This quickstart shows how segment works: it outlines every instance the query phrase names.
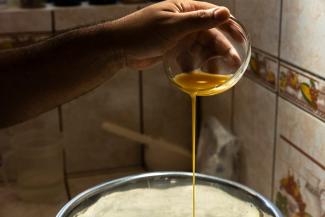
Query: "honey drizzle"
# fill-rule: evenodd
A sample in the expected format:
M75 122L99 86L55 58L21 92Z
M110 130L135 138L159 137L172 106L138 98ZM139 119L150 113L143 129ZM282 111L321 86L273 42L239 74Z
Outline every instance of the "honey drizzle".
M195 179L196 163L196 144L195 146L196 140L196 94L192 94L191 96L192 108L192 217L195 217L196 210L195 207L195 195L196 197L195 191L196 177Z
M214 95L225 91L231 87L225 84L232 76L232 74L227 75L215 74L211 74L197 70L190 73L181 73L175 76L174 81L178 86L183 91L190 95L191 99L192 113L192 217L196 217L196 191L195 193L196 179L195 175L196 167L196 96L205 96Z

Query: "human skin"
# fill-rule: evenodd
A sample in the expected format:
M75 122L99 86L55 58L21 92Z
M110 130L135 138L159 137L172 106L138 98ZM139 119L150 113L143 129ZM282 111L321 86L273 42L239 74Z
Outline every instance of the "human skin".
M33 45L18 49L0 51L0 128L7 127L27 120L52 109L92 90L110 78L122 68L127 67L138 69L146 68L158 62L164 54L181 40L194 38L193 43L198 40L206 40L214 38L215 42L214 52L228 55L238 62L239 58L227 39L223 37L210 37L219 34L218 32L211 32L211 28L220 25L226 25L230 15L229 9L208 3L188 0L168 0L145 8L129 15L116 20L73 30Z

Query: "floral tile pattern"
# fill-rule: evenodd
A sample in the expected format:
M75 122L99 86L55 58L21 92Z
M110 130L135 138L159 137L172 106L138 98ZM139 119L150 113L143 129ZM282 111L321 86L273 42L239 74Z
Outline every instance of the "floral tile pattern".
M325 214L325 166L298 148L297 146L284 136L280 135L277 140L276 167L274 193L274 200L277 206L286 217L323 217Z
M295 68L284 63L281 63L280 67L279 78L279 93L282 97L286 98L290 101L321 119L325 121L325 80L312 75Z
M277 78L278 64L278 60L275 58L268 55L263 52L253 49L251 58L250 63L245 75L265 86L273 91L276 91L277 87Z

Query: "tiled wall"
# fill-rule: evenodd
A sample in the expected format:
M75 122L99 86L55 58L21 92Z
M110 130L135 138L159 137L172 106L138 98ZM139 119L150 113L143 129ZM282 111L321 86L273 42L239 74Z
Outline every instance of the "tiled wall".
M77 180L82 179L83 174L100 174L106 174L124 172L123 174L141 172L145 169L154 170L190 170L191 160L188 156L184 157L164 149L147 146L125 139L104 131L101 126L105 120L115 123L132 130L150 135L158 139L162 138L166 141L176 144L190 151L191 126L190 121L190 99L182 93L171 87L160 65L154 68L141 72L128 69L121 71L112 79L90 93L60 107L48 113L21 125L0 131L0 152L5 154L13 143L20 143L15 138L22 132L13 130L19 128L23 131L28 127L27 131L47 131L42 136L46 137L54 131L62 135L64 144L66 173L72 186L71 194L77 193L72 189L79 189L74 184ZM0 11L0 49L24 46L30 44L54 34L73 28L102 21L115 19L143 7L143 5L118 5L111 6L86 6L66 8ZM8 167L10 179L14 179L13 168ZM55 130L44 127L48 125L52 126L55 122ZM156 160L158 155L161 159L166 157L166 161ZM45 125L41 128L39 122ZM166 100L168 103L160 104Z
M267 1L253 0L210 0L212 2L229 7L234 15L248 28L253 46L252 60L244 78L231 90L217 96L201 98L201 116L215 115L227 128L232 130L240 139L242 143L240 154L240 181L274 200L287 216L292 216L299 211L308 213L313 217L325 216L322 206L325 189L325 79L323 58L325 58L324 48L325 5L322 0L271 0ZM93 92L27 123L0 132L0 150L6 150L12 137L25 129L29 131L40 129L50 134L60 131L64 136L67 165L67 171L72 177L72 188L77 190L78 174L85 172L110 170L114 171L118 168L141 167L146 163L149 170L190 170L190 159L178 155L157 147L146 147L144 153L140 144L103 132L100 127L102 121L109 120L139 132L162 138L190 150L190 102L188 97L169 85L163 73L162 65L158 65L154 68L141 72L125 70ZM0 13L0 47L20 46L42 37L74 27L106 19L112 19L128 12L136 10L137 6L118 6L118 11L109 7L95 8L62 9L55 11L35 11L33 25L22 23L28 20L23 13L11 19ZM18 33L15 28L21 28Z
M2 157L1 162L5 162L7 176L11 181L16 179L17 161L9 151L10 147L24 145L26 137L32 139L36 136L45 138L52 137L62 138L62 143L64 147L65 159L66 188L61 189L65 198L62 202L67 202L66 191L70 197L85 189L113 178L136 173L144 172L143 148L141 144L122 138L106 132L101 128L102 123L106 120L116 123L124 127L140 132L141 125L140 110L140 76L136 71L128 70L123 70L112 79L90 93L34 119L10 128L0 130L0 152ZM21 10L0 11L0 49L24 46L43 39L59 32L82 25L99 22L103 20L111 20L137 10L138 5L115 5L117 6L61 8L54 10L49 9ZM22 204L18 201L4 200L0 216L16 206L17 216L21 215L20 211L26 216L44 216L55 215L62 204L56 204L51 207L45 206L43 210L41 205L35 206ZM6 191L2 189L0 183L0 201Z
M268 1L250 0L233 0L235 11L235 16L247 27L252 41L253 49L251 62L245 76L234 88L232 100L221 100L217 103L222 107L217 110L214 102L203 103L203 114L214 114L222 120L226 126L230 125L234 132L240 139L242 143L240 154L240 181L274 200L286 216L309 215L315 217L324 216L325 212L324 198L325 192L325 79L323 59L325 55L323 50L325 38L324 29L325 23L324 4L323 0L298 0L294 1L286 0L272 0ZM229 112L230 107L232 111L229 117L225 118ZM215 97L215 101L223 95Z

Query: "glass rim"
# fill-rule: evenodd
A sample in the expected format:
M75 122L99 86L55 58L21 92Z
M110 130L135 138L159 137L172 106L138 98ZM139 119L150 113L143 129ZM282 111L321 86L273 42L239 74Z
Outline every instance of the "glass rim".
M245 58L242 62L241 64L232 76L226 82L222 84L222 86L227 85L230 87L220 93L224 92L228 90L234 86L243 75L244 74L246 69L243 69L248 67L251 55L251 42L249 33L247 31L246 27L237 19L234 16L230 15L229 19L235 22L239 27L247 44L247 49L245 53ZM165 73L170 81L177 87L183 91L189 94L185 89L175 82L173 78L169 73ZM166 55L164 55L163 62L164 70L169 70L165 60L166 58L167 60ZM209 90L212 88L209 88L205 89L200 89L200 91L204 91ZM218 85L213 88L217 88L221 85ZM219 27L217 26L218 27L213 27L215 28Z

